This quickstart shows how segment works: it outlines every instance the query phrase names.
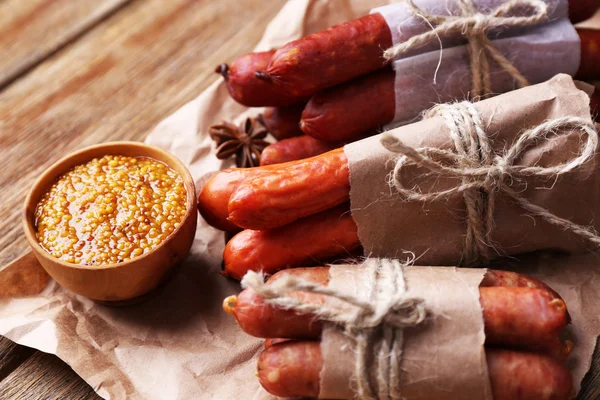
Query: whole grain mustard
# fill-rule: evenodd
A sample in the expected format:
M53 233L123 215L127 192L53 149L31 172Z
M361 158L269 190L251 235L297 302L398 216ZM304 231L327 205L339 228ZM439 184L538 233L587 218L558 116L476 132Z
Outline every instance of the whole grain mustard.
M182 178L167 165L149 158L108 155L75 167L60 177L49 189L37 205L35 219L38 242L53 256L70 263L85 265L99 265L123 262L148 252L166 239L181 222L186 213L186 191Z

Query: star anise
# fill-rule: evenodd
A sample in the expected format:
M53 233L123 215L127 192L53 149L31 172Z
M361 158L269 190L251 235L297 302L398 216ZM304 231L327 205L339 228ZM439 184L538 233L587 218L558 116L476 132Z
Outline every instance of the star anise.
M231 123L225 121L221 124L210 126L209 131L211 138L217 143L216 156L220 159L227 159L235 154L235 161L237 166L243 168L254 167L260 165L260 157L263 150L270 143L264 140L268 132L262 124L255 118L248 117L239 127Z

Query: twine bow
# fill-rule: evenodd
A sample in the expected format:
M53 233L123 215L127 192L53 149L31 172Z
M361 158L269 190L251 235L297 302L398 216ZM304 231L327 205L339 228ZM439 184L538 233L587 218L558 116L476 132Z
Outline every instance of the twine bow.
M598 146L598 135L592 122L578 117L564 117L548 121L521 134L511 147L502 154L495 154L479 113L473 104L467 101L455 104L443 104L434 108L427 116L440 115L444 117L457 152L430 147L415 149L405 145L398 139L390 135L384 135L380 142L387 150L402 155L398 159L390 176L390 183L407 201L435 201L459 194L464 196L467 213L467 232L464 251L465 264L471 265L489 260L490 236L494 224L495 195L502 193L519 205L531 215L571 232L594 244L600 244L600 237L594 229L573 223L528 200L513 188L515 182L523 182L527 177L547 178L558 177L583 166L592 160ZM564 163L548 167L517 165L516 161L531 146L550 135L565 136L572 130L580 130L585 138L577 156ZM406 188L401 174L405 167L415 165L428 170L429 174L440 177L460 179L461 183L446 190L422 192L419 188ZM448 163L443 163L438 159L446 159Z
M548 17L548 5L542 0L511 0L501 5L487 14L477 12L472 0L456 0L461 12L460 16L430 14L416 6L412 0L407 0L408 6L414 15L424 19L433 29L415 36L404 42L395 45L384 52L384 58L389 61L397 57L412 48L421 46L441 36L453 34L462 34L468 41L472 79L472 98L491 93L491 82L488 57L490 57L515 80L520 87L528 86L528 81L500 51L496 49L486 34L486 30L498 27L509 27L534 25L545 21ZM529 16L508 16L523 7L531 8L532 12Z
M244 277L241 282L243 287L250 288L263 297L267 303L303 314L309 313L318 316L320 320L330 322L343 329L345 333L356 341L356 360L355 369L357 397L361 399L401 399L400 388L400 358L402 351L404 328L417 326L423 322L428 314L423 299L407 297L403 271L403 264L397 260L375 259L368 259L359 267L364 269L366 277L363 281L368 290L368 298L364 299L338 288L326 287L289 275L268 285L264 283L262 274L250 271ZM337 301L321 304L310 304L289 295L299 291L324 295ZM370 372L374 364L376 379L371 376Z

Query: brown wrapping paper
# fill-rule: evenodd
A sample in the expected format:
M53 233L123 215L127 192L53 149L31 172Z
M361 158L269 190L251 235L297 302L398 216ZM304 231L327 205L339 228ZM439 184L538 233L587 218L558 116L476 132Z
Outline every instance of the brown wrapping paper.
M404 330L404 343L401 359L401 393L404 398L424 400L445 398L450 392L454 400L492 399L483 345L485 338L478 288L486 270L481 269L464 269L432 267L405 267L404 273L407 289L406 296L423 298L432 316L423 326ZM320 398L342 399L353 398L353 392L350 383L354 374L354 355L353 341L330 325L325 329L321 345L324 363L321 373ZM353 292L365 300L365 272L356 265L341 265L330 268L331 279L328 287L341 288Z
M394 257L406 250L416 253L421 265L457 265L462 261L466 227L466 205L461 194L437 201L424 202L407 202L390 189L387 178L394 165L395 156L380 144L380 135L344 146L349 161L351 190L350 194L352 215L357 224L359 237L366 253L376 257ZM590 120L589 95L576 87L571 77L559 74L550 81L501 95L476 103L489 135L493 137L492 145L495 152L500 153L511 146L519 133L551 119L567 116L576 116ZM515 188L525 198L559 216L581 225L598 225L600 184L600 157L596 156L593 161L556 179L527 179L526 184ZM590 248L590 243L539 218L531 217L520 207L500 193L496 197L495 226L491 233L491 257L523 253L544 249L555 249L569 251L583 251ZM443 117L435 117L387 132L413 148L426 147L455 149ZM551 137L529 149L517 163L521 165L551 166L570 160L578 153L580 145L581 132L573 132L565 137ZM424 180L413 167L407 180L407 188L418 184L423 191L447 189L459 185L460 181L444 178Z
M57 355L66 362L104 399L272 399L260 387L254 375L257 355L262 347L262 341L242 333L232 318L221 311L221 299L239 291L239 283L222 278L219 274L223 240L223 234L209 227L200 220L191 253L178 272L155 296L145 303L125 308L108 308L71 293L51 281L42 292L26 290L11 294L12 298L0 297L0 334L18 343ZM245 114L257 114L261 109L249 110L230 99L222 79L218 79L197 98L183 107L156 127L145 141L171 151L188 166L199 188L208 175L232 164L215 159L213 152L214 145L207 133L209 126L222 119L242 118ZM556 260L552 258L555 287L567 301L577 331L574 354L569 360L572 364L577 387L590 363L592 346L600 330L600 324L595 309L600 302L600 262L594 257L586 261L572 256ZM281 46L289 41L346 20L367 14L371 8L387 4L392 0L289 0L268 27L256 50L262 51ZM0 280L7 279L6 271L20 281L39 283L44 274L31 268L27 257L22 261L28 272L14 273L20 261L0 270ZM549 260L532 260L533 265L545 267Z

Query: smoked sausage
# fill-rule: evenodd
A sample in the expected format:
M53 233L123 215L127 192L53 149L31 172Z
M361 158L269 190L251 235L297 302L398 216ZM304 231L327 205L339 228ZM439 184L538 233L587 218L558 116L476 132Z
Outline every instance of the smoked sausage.
M228 221L243 228L259 230L270 229L286 225L298 219L324 211L349 200L349 171L347 159L341 148L308 159L281 164L254 168L260 171L253 179L247 179L240 183L230 196L228 207Z
M234 100L243 105L251 107L260 106L275 106L280 107L305 102L307 98L300 98L288 95L276 90L273 86L259 79L255 75L256 72L265 69L275 52L275 50L271 51L252 53L239 57L230 65L226 64L222 64L216 67L215 72L219 73L224 77L229 94Z
M276 51L265 70L257 72L256 76L282 92L295 97L310 96L326 88L331 87L381 68L386 64L382 56L384 50L392 46L392 39L391 32L383 16L377 12L363 17L340 24L289 43Z
M483 311L483 317L487 344L501 345L537 349L561 356L565 345L558 340L558 335L569 322L565 302L560 298L555 298L553 293L544 289L532 287L480 287L480 300ZM231 296L224 301L223 306L226 311L235 317L240 327L247 333L257 337L272 338L317 339L320 335L322 326L317 316L309 314L298 314L292 311L278 308L265 303L263 297L248 289L241 292L239 296ZM315 267L293 269L280 272L274 275L269 283L291 274L314 283L325 286L329 283L328 267ZM326 296L312 293L296 292L291 296L303 301L322 305L326 300ZM536 280L523 276L523 280L530 280L535 284ZM502 274L503 270L496 273Z
M548 355L513 350L485 348L493 400L569 400L573 394L572 378L568 368ZM264 389L274 395L284 397L318 397L320 384L320 372L323 367L323 360L319 341L286 341L286 342L274 344L262 352L258 359L257 372L259 380Z
M392 37L390 29L382 15L377 12L363 17L340 24L291 42L276 51L265 70L255 73L258 78L271 84L283 93L294 96L311 96L323 90L343 83L381 68L386 65L382 53L392 45ZM597 0L569 0L570 17L576 20L590 16L598 7Z
M295 222L277 229L267 230L244 230L233 237L227 244L223 253L224 267L222 274L240 280L248 270L262 271L270 275L281 269L306 266L344 254L349 254L360 246L356 226L348 210L348 206L343 205Z
M260 116L261 121L263 124L275 139L280 140L302 135L303 133L300 127L300 120L305 104L300 104L284 107L267 107Z

